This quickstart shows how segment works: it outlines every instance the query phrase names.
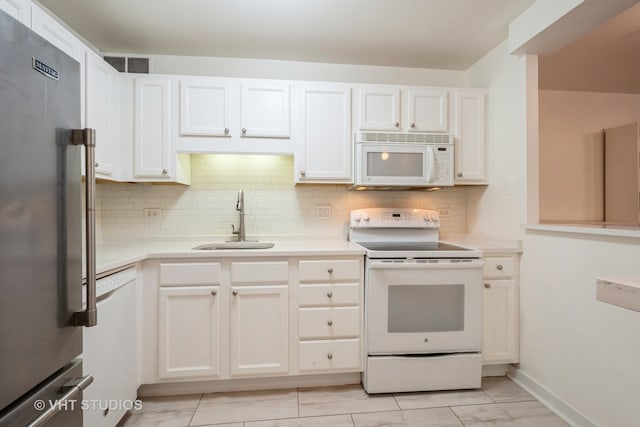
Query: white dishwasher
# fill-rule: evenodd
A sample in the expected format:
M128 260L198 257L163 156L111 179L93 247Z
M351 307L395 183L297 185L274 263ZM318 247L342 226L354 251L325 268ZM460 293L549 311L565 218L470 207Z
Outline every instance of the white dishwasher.
M116 425L133 404L137 396L136 325L136 268L129 268L97 280L96 287L98 322L95 327L83 328L83 370L94 376L94 381L83 393L83 413L84 427L112 427Z

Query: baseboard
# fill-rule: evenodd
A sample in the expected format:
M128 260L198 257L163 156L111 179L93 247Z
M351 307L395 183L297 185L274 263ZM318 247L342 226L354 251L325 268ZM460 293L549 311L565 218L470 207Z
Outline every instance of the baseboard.
M180 382L153 384L143 384L138 389L138 397L144 397L196 394L220 392L250 391L263 390L286 389L304 387L320 387L355 384L361 384L360 371L351 373L307 375L278 377L255 378L189 382Z
M562 399L525 373L513 366L510 366L507 375L511 379L517 384L533 396L566 422L575 427L597 427L599 426Z

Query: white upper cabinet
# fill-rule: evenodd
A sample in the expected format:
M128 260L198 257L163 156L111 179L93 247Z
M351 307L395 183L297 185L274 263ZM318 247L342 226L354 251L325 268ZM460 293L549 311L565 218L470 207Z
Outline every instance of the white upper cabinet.
M26 26L30 27L31 23L31 5L29 0L0 0L0 9L19 21Z
M354 115L357 123L357 129L361 131L410 132L449 132L448 119L448 93L447 89L427 88L403 88L395 86L379 85L358 88L358 104Z
M455 184L486 184L485 169L485 100L486 90L457 90L454 95L455 99L454 111L455 119L454 133L455 141Z
M241 112L240 116L241 136L246 137L267 137L290 138L290 85L285 83L267 83L260 81L242 81L241 86Z
M227 79L204 78L180 79L179 86L180 135L187 136L206 136L223 137L230 136L231 116L231 82Z
M295 123L294 138L296 142L296 149L294 159L294 180L298 183L353 183L351 128L351 87L343 84L328 84L302 85L296 88L297 107L298 113Z
M101 178L114 179L116 174L116 167L120 150L119 143L119 99L118 95L119 89L118 83L119 73L99 56L91 51L87 51L86 62L86 127L96 129L95 168L97 177Z
M179 132L174 132L174 139L177 149L184 152L239 153L258 153L291 154L294 150L290 139L291 131L291 115L290 82L208 77L175 77L174 80L179 90L173 89L179 102L172 107L175 116L174 123Z
M154 178L169 178L170 144L170 93L171 81L166 78L136 78L134 84L134 173L135 177Z
M377 87L367 87L359 89L360 120L359 125L359 130L382 131L396 131L400 130L400 107L401 93L400 89L389 87L379 86Z
M407 124L406 128L408 131L425 132L446 132L449 130L448 123L448 92L445 90L431 89L407 89Z

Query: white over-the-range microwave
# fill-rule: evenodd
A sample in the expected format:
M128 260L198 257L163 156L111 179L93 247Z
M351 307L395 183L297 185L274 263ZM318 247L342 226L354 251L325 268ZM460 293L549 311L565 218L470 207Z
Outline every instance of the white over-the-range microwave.
M355 150L355 189L395 187L433 187L452 186L454 182L454 151L453 136L449 134L360 132L354 134Z

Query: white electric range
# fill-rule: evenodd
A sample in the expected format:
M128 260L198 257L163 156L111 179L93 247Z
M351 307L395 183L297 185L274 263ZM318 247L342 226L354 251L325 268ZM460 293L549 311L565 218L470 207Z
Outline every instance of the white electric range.
M480 251L439 241L439 217L436 211L420 209L394 208L355 209L350 216L350 240L366 248L365 297L365 365L363 375L363 386L368 393L379 393L480 388L482 359L481 350L482 328L482 261Z

